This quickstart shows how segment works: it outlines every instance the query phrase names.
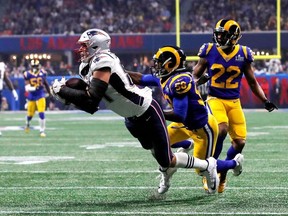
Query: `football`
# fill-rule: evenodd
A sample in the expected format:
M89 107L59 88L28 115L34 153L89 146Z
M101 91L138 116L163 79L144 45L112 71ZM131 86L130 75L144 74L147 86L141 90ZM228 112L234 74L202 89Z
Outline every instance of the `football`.
M68 87L75 89L82 90L86 90L86 89L88 86L88 84L83 80L79 78L74 78L76 77L72 78L71 78L66 81L65 85Z

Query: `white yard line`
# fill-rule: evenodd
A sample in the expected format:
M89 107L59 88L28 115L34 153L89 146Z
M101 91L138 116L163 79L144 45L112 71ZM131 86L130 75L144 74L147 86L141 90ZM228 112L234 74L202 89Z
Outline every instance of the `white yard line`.
M287 213L283 212L284 213L278 212L280 213L268 212L190 212L192 211L187 212L183 212L179 211L175 212L166 212L160 211L162 212L142 211L131 211L127 212L123 211L124 212L116 211L93 211L89 212L85 211L81 212L82 211L0 211L0 215L3 214L24 214L45 215L53 214L58 215L109 215L287 215Z
M65 186L61 187L61 186L56 187L44 186L34 186L28 187L30 186L26 186L22 187L21 186L17 187L0 187L0 190L145 190L158 188L155 186L156 187L150 186L131 186L127 187L125 186L121 187L117 186ZM231 187L227 186L226 189L229 190L288 190L288 187ZM175 187L170 188L170 190L196 190L203 189L203 187L195 187L191 186L179 187L175 186Z

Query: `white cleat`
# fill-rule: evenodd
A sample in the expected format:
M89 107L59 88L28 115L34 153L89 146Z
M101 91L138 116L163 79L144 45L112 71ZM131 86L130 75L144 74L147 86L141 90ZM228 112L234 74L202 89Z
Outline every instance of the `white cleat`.
M185 149L185 148L182 147L177 150L178 153L182 153L180 152L187 153L188 154L192 149L193 151L194 145L194 140L192 139L188 139L191 143L189 147Z
M178 169L173 167L169 167L166 171L162 171L159 169L161 177L159 186L158 191L159 194L163 194L167 192L169 190L170 184L170 179L172 176L177 170Z
M46 137L46 134L44 132L40 132L40 137Z
M236 155L233 160L235 160L237 164L235 168L233 170L233 175L235 176L239 176L242 172L243 169L244 155L243 155L239 153L239 154Z
M207 159L208 165L207 169L206 170L201 172L201 175L206 177L208 190L204 190L209 194L213 194L217 191L219 184L220 181L217 172L217 161L215 158L211 157Z

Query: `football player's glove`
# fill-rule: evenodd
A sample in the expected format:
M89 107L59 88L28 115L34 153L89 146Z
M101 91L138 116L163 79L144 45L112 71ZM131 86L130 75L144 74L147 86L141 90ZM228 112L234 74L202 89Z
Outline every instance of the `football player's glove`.
M62 86L65 85L66 81L64 77L59 81L57 80L59 79L55 79L52 85L51 87L50 85L50 89L51 95L59 101L63 103L64 104L68 105L70 103L63 98L58 95L58 93L59 93Z
M13 96L16 102L17 101L18 101L19 98L17 93L15 89L13 89L12 92Z
M198 80L196 83L196 86L199 86L204 84L210 80L212 78L206 73L204 73Z
M66 105L71 104L75 106L77 108L91 114L95 113L98 109L99 101L92 98L88 95L87 90L88 86L82 79L76 78L72 78L66 81L64 77L60 81L56 80L54 82L51 88L52 95L58 100Z
M64 77L59 81L57 80L59 79L55 79L52 86L53 93L55 94L59 93L60 90L63 85L65 85L66 81Z
M268 100L266 100L265 103L265 109L269 111L270 112L274 110L275 109L279 110L278 109L278 107L272 102Z

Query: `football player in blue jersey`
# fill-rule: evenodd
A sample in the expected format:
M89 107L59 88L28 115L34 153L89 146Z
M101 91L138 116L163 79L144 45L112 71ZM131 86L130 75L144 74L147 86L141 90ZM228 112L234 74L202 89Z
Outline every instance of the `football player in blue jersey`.
M45 70L40 69L40 63L38 59L33 59L30 63L31 69L24 72L25 86L25 91L28 92L27 101L28 99L27 106L27 112L26 121L25 132L29 132L30 128L30 123L37 109L38 113L40 126L40 137L46 137L45 130L46 125L45 121L45 117L46 101L45 96L46 92L47 92L50 96L50 90L49 85L46 79L46 74Z
M269 101L255 78L251 64L254 60L252 51L249 47L238 44L239 39L242 38L240 26L236 21L229 19L222 19L217 22L213 35L214 43L206 43L201 46L198 55L200 59L193 69L193 77L200 82L202 78L208 77L208 91L207 104L210 110L217 120L219 128L219 134L215 151L214 156L217 160L222 150L224 141L228 133L230 136L232 144L228 150L226 158L228 160L233 158L238 154L242 152L246 142L247 133L245 116L241 106L240 97L241 80L244 74L252 91L263 103L265 108L270 112L278 108L273 102ZM225 189L227 172L222 172L220 176L220 183L218 192L223 192ZM207 69L208 76L202 76Z
M179 47L171 46L164 46L159 49L153 58L154 64L152 71L153 75L149 74L142 75L144 74L133 72L129 72L129 74L132 78L133 82L145 86L160 86L164 96L173 109L170 111L164 111L166 120L173 121L168 127L168 132L172 147L176 143L189 138L193 138L195 142L194 147L193 156L197 158L204 159L211 157L214 153L218 132L218 125L216 119L208 111L197 89L191 73L185 66L186 55ZM233 168L234 173L238 174L242 168L243 155L239 154L233 160L225 161L217 160L217 171L226 171ZM205 190L209 192L209 190L206 185ZM219 189L217 184L215 190ZM203 174L198 171L197 173L201 175Z

